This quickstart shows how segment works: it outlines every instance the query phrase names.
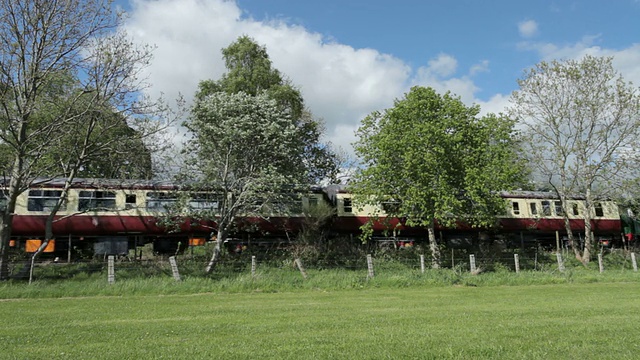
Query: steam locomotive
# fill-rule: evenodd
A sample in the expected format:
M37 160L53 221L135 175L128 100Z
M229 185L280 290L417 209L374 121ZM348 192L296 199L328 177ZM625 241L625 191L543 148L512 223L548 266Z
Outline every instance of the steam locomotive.
M53 224L53 237L45 251L59 256L69 256L79 251L92 253L96 255L127 254L130 249L152 242L157 253L172 253L186 246L200 246L211 240L216 228L215 221L184 222L176 229L170 231L158 221L178 199L181 189L174 184L148 181L92 179L76 179L69 190L66 200L55 216ZM333 185L326 187L314 187L292 199L296 203L287 214L272 214L267 217L244 217L239 220L238 231L231 236L232 241L247 241L263 239L293 239L311 210L323 204L333 209L333 214L327 223L330 233L336 236L352 236L360 234L362 225L371 221L374 236L387 238L400 235L413 241L427 241L425 228L407 226L402 219L386 217L385 204L360 206L344 186ZM505 212L499 216L497 226L490 229L478 229L462 226L451 228L440 227L436 229L442 241L451 246L459 246L488 239L520 244L541 243L554 243L559 235L565 234L564 213L559 199L550 192L515 191L500 193L505 202ZM64 181L56 179L37 183L19 196L13 218L11 246L20 251L34 252L44 240L46 220L61 194ZM592 215L592 227L595 238L602 244L611 244L626 240L631 241L635 238L634 222L621 214L615 202L605 200L595 203ZM568 203L571 230L580 238L584 230L583 214L586 210L583 199L570 199ZM217 210L218 202L202 193L189 193L188 206L193 209Z

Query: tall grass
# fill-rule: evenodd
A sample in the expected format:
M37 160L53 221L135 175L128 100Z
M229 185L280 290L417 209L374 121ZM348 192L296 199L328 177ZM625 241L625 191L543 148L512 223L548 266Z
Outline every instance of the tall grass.
M107 269L104 263L66 264L51 264L37 268L35 283L30 285L21 279L0 283L0 298L78 297L93 296L151 295L209 293L287 292L309 290L329 291L355 289L392 288L426 288L456 286L482 287L491 286L510 286L609 282L640 282L640 274L625 268L606 270L603 274L595 269L569 263L564 273L550 266L544 271L524 270L517 274L505 267L495 266L493 270L474 275L470 273L465 264L460 264L452 269L427 269L423 274L417 264L394 260L374 260L374 278L368 278L366 266L346 268L306 268L308 277L304 279L291 260L258 265L254 276L251 272L250 264L230 262L221 264L211 275L205 275L202 269L202 262L183 259L179 264L182 281L178 282L173 279L170 267L167 261L145 263L137 262L122 262L116 264L115 283L110 285L107 281Z

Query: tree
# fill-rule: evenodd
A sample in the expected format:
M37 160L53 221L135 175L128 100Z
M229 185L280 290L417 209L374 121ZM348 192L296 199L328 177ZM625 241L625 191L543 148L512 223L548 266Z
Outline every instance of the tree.
M217 208L206 211L192 211L188 213L188 218L215 220L217 227L216 245L207 268L208 273L214 268L219 258L221 247L241 216L260 216L268 212L286 214L288 204L317 181L335 176L337 169L335 155L328 146L319 142L323 129L320 123L305 109L302 95L272 67L265 48L257 44L250 38L244 36L222 51L229 71L218 81L208 80L201 82L189 120L184 124L193 136L193 140L187 145L185 153L189 155L188 167L183 173L190 182L188 187L202 189L216 193Z
M13 212L18 195L29 187L30 183L41 176L50 176L51 167L47 157L64 147L69 139L69 130L84 128L84 132L75 133L83 142L78 154L70 159L65 175L67 188L86 162L95 125L117 113L126 119L129 125L150 120L138 118L139 114L150 114L158 105L139 95L144 86L144 81L138 78L140 71L150 60L150 48L135 46L123 32L115 31L121 22L121 15L112 11L112 2L104 0L62 0L58 1L38 0L0 0L0 141L5 148L2 153L12 162L5 167L6 205L0 219L0 280L8 277L7 259ZM101 116L91 116L95 111L104 112ZM59 204L67 194L64 190Z
M586 56L580 60L541 62L525 73L524 78L518 81L520 89L511 96L511 114L525 130L526 150L539 177L552 186L560 198L565 216L565 225L570 244L577 259L586 265L591 259L594 241L591 229L595 203L599 198L616 196L612 191L624 191L626 181L638 178L637 154L640 131L640 95L637 88L628 83L613 69L612 58ZM568 220L567 197L584 196L586 209L583 213L585 227L584 248L577 245Z
M359 203L377 205L383 202L392 202L398 205L385 209L390 217L405 218L408 226L421 226L427 229L432 257L432 268L440 267L440 251L435 235L435 225L455 226L458 220L476 226L489 226L495 224L495 214L503 210L505 205L499 194L500 190L509 189L513 184L522 179L523 167L515 152L517 143L514 135L513 122L504 116L488 115L478 119L479 106L466 107L458 98L448 93L439 96L432 88L415 87L400 100L395 101L394 107L380 112L374 112L365 118L357 132L358 141L354 144L356 154L360 156L362 168L356 176L351 189Z
M87 111L79 117L79 121L75 121L64 126L65 134L56 141L40 162L44 168L39 172L48 177L65 176L71 173L72 169L77 168L77 177L90 178L127 179L149 179L153 176L151 153L159 148L150 146L144 143L155 131L159 130L157 124L148 124L134 128L128 123L126 118L121 114L108 109L97 108L92 111Z
M271 98L290 111L293 118L299 118L305 110L303 98L299 91L289 81L285 80L277 69L272 68L270 59L265 47L258 44L248 36L242 36L226 48L221 51L228 71L219 81L207 80L201 82L195 98L199 99L216 92L225 92L230 94L242 92L254 96L264 92Z
M132 179L149 179L153 176L151 148L144 143L149 134L149 128L136 130L130 126L121 114L105 109L97 109L81 116L77 121L64 125L64 132L35 165L39 169L31 169L31 172L45 178L63 177L70 173L71 168L78 167L77 176L85 178ZM0 143L0 164L6 167L13 163L11 147L7 144ZM6 168L0 168L6 174Z
M31 283L35 261L49 243L50 239L54 239L53 227L58 211L66 201L68 191L75 177L92 177L114 179L149 179L152 173L151 164L151 151L143 141L153 133L152 129L158 129L158 124L142 127L135 130L130 127L123 115L108 109L97 108L78 115L78 120L60 125L65 134L51 142L46 152L34 166L38 168L34 173L45 178L54 178L59 177L67 179L56 204L49 213L46 221L44 239L40 246L31 256L29 280Z

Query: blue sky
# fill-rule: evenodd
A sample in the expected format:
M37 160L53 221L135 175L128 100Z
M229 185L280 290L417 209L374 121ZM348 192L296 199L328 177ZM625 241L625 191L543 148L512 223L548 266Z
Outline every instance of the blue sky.
M524 70L543 60L578 59L586 54L614 57L614 64L625 79L640 85L640 0L532 1L502 0L492 1L326 0L240 0L234 1L212 0L120 0L120 4L131 13L126 29L136 41L156 45L154 61L148 69L151 96L163 93L169 98L181 92L189 101L199 80L218 77L225 71L219 50L245 33L266 46L275 66L300 87L310 110L327 123L327 139L349 151L360 120L370 112L388 107L413 85L430 86L441 92L448 90L458 95L468 104L478 103L485 112L502 112L508 104L509 93L517 89L516 80L523 75Z
M486 98L498 92L512 91L516 85L515 80L522 75L522 70L531 66L540 60L537 53L519 48L524 41L552 43L559 46L577 43L585 37L594 37L593 45L622 49L635 42L640 42L640 0L543 1L491 0L438 1L398 0L394 1L356 0L345 1L239 0L238 5L256 20L280 19L292 24L298 24L311 31L323 34L327 39L359 48L372 48L398 57L414 68L424 65L427 61L441 53L450 54L458 60L459 68L466 69L487 59L491 65L491 71L487 71L477 78L482 85L480 96ZM530 35L524 37L519 30L519 24L528 22L535 25Z

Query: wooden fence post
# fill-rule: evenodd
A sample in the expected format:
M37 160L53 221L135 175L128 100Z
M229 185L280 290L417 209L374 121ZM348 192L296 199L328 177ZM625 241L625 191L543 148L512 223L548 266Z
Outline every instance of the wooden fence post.
M170 263L173 276L173 278L177 281L181 281L181 278L178 269L177 263L175 257L176 256L172 256L168 258Z
M519 273L520 269L519 259L519 255L518 254L514 254L514 258L515 268L516 273Z
M252 256L251 273L252 277L255 278L256 274L257 263L256 256L254 255Z
M374 272L372 258L371 254L368 254L367 256L368 274L368 278L373 278L374 276Z
M557 252L556 255L558 264L558 268L560 272L564 272L565 271L565 267L563 261L562 256L560 252Z
M474 274L477 272L475 257L474 253L473 255L472 253L470 256L469 254L470 262L470 272Z
M67 259L67 263L71 263L71 255L72 245L71 238L71 234L69 234L68 238L68 242Z
M114 284L115 282L115 278L114 261L114 257L115 256L112 255L108 256L108 283L110 284Z
M635 253L632 252L631 254L631 258L634 272L636 272L638 271L638 267L636 259L636 257Z
M420 261L421 273L425 274L425 257L424 255L420 255Z
M600 273L603 273L604 271L603 260L603 256L602 254L598 254L598 258L599 268Z
M307 274L304 268L300 259L298 258L296 258L295 261L295 263L297 266L304 279L307 279Z

